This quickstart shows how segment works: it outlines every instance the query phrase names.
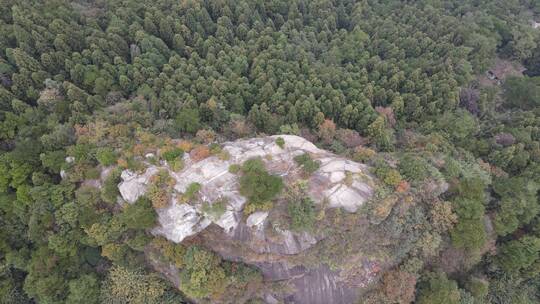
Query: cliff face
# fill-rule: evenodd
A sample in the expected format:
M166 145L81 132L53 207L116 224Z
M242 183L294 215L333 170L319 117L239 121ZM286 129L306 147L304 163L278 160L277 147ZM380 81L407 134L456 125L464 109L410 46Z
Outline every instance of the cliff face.
M224 143L222 149L228 157L213 156L197 162L184 155L184 168L176 173L164 162L159 166L149 166L143 174L136 174L127 170L123 172L119 189L125 203L133 203L146 192L152 176L165 169L175 181L171 202L164 208L157 209L159 225L151 231L176 243L196 241L203 244L221 255L224 259L243 262L255 266L262 272L266 288L260 292L268 303L353 303L362 289L375 279L380 267L388 262L376 243L372 242L374 234L369 231L369 222L359 209L373 197L376 185L366 166L343 158L318 148L306 140L297 136L283 135ZM308 194L317 206L318 215L315 227L308 231L294 230L290 227L287 212L287 200L281 195L270 210L253 212L247 216L243 210L248 200L239 193L239 176L229 171L230 165L239 165L255 156L262 159L269 173L281 176L286 187L302 179L306 180ZM308 176L293 158L306 153L321 166ZM200 189L196 198L187 202L179 198L192 183L200 183ZM211 205L217 201L226 202L224 211L217 215L208 213L203 205ZM285 143L281 148L276 142L277 137L283 138ZM282 287L277 290L273 287L276 282Z

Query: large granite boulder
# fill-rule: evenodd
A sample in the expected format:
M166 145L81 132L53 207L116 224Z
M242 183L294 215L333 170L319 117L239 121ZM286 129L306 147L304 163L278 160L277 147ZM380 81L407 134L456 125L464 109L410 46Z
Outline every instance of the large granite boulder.
M230 165L240 165L247 160L256 157L262 159L268 172L282 177L286 186L302 179L306 179L308 194L321 210L341 209L346 213L354 213L373 196L375 184L366 166L318 148L310 142L298 136L282 135L225 142L222 147L229 157L212 156L197 162L190 159L188 155L184 156L184 168L176 173L166 164L159 166L149 166L144 172L137 174L127 170L122 173L119 189L124 202L134 203L147 189L151 176L162 170L168 170L171 177L175 179L174 192L170 203L166 208L157 209L159 225L152 230L155 235L159 235L177 243L190 239L195 239L220 254L225 259L244 262L258 267L268 283L287 281L292 289L284 293L268 292L265 297L289 303L350 303L356 297L358 287L373 279L373 273L368 269L371 261L354 256L348 262L357 263L361 274L350 275L319 262L308 265L297 257L314 255L314 248L321 240L331 237L331 224L325 223L313 231L295 231L282 224L287 204L286 198L278 198L272 210L255 212L248 216L243 214L243 209L248 200L239 193L239 175L229 172ZM306 153L320 164L319 168L308 176L293 158ZM205 213L203 206L217 201L226 202L225 210L218 218ZM201 186L196 200L186 201L179 199L192 182ZM275 142L279 136L286 143L281 147Z

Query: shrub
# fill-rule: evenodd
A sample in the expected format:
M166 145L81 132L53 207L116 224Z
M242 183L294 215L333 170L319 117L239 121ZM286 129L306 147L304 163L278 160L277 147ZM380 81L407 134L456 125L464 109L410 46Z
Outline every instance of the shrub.
M310 175L319 169L320 165L320 161L314 161L309 154L305 153L304 154L294 157L294 161L300 166L301 166L305 173L309 175Z
M120 194L118 188L118 183L120 182L121 170L117 168L112 170L107 177L104 182L101 191L101 198L106 202L110 204L116 203L118 195Z
M283 149L285 145L285 141L282 137L278 137L277 139L276 137L275 143L282 149Z
M241 169L241 166L237 164L231 164L228 169L229 172L233 174L234 174L238 173Z
M316 215L315 206L313 202L309 197L306 196L296 200L289 201L288 206L288 213L291 219L291 227L295 230L311 230L316 219Z
M383 276L382 283L382 291L389 303L409 304L413 302L414 298L416 279L415 275L405 271L394 270L388 272Z
M180 244L176 244L168 241L167 239L160 237L156 237L151 242L152 246L160 251L166 259L167 259L171 262L178 268L183 268L185 265L184 258L186 251L186 247Z
M221 260L217 255L198 246L190 246L187 250L184 256L185 266L181 273L181 282L180 287L183 292L189 296L195 298L205 298L210 296L213 294L219 294L225 291L227 281L224 269L221 266Z
M400 173L408 179L412 181L421 181L425 179L429 176L429 170L430 166L427 161L419 157L408 154L407 153L400 161L399 165L399 169Z
M281 177L270 175L265 169L264 164L260 158L256 158L245 161L242 167L242 171L243 175L240 179L240 193L248 198L249 201L256 204L271 200L280 193L283 187L283 183Z
M209 148L207 146L203 145L199 146L198 146L195 148L190 152L190 156L193 161L197 162L206 158L210 156L211 153Z
M198 131L197 130L196 137L203 143L208 144L214 141L216 137L216 133L213 130L209 129L202 129Z
M85 178L86 179L97 179L100 177L100 173L101 173L99 169L95 167L93 168L89 168L84 172Z
M369 148L358 146L357 148L356 146L353 156L354 161L365 162L369 160L374 157L375 157L376 153L375 151Z
M471 277L467 282L465 288L477 299L483 299L487 296L489 289L489 283L487 280L480 278L475 277Z
M181 140L176 146L184 151L188 152L192 150L193 148L193 143L189 141L185 140Z
M183 156L184 152L183 150L177 147L167 147L165 148L164 148L160 151L161 157L167 161L168 162L172 162Z
M175 125L176 129L180 132L191 133L195 133L200 127L200 118L198 109L194 109L184 108L178 114L175 119Z
M246 215L249 215L257 211L268 211L272 209L273 208L273 204L270 200L265 202L254 203L252 202L248 202L244 207L243 213Z
M209 202L204 202L202 206L202 212L208 215L213 219L216 220L220 218L225 212L227 203L226 199L221 199L211 203Z
M374 170L375 175L380 179L386 184L395 187L399 185L399 184L402 180L401 174L396 170L387 165L384 161L380 161L376 163Z
M329 144L330 144L335 136L336 132L336 126L334 122L331 120L327 119L323 121L323 122L319 127L319 129L317 135L322 139L324 143Z
M133 270L119 266L115 266L110 269L107 279L102 286L102 303L116 303L120 304L135 303L160 303L160 297L165 293L166 285L157 276L147 274L141 270Z
M338 129L337 134L336 134L339 141L348 148L354 148L363 144L367 141L366 140L360 136L360 134L356 131L348 129Z
M128 204L120 215L121 220L125 224L127 228L134 229L145 229L153 227L155 223L156 217L156 213L152 206L151 201L145 197L140 197L136 202L132 204Z
M163 208L167 206L169 202L170 198L170 186L173 181L166 170L161 170L158 174L153 176L151 179L151 184L148 189L147 194L149 198L152 202L153 208Z
M452 304L456 304L460 303L460 293L457 286L456 282L448 279L444 273L431 273L426 276L427 280L420 285L419 293L417 299L417 304L437 304L441 303Z
M201 184L195 182L190 184L189 184L185 191L183 195L183 199L186 201L189 201L195 198L201 188Z

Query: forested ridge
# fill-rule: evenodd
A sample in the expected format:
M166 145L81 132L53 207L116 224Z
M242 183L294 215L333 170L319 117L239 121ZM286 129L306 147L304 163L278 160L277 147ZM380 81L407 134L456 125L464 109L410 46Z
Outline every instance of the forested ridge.
M388 233L409 231L399 263L368 290L358 303L534 303L540 302L540 32L529 21L540 18L540 2L535 0L389 1L367 0L255 0L166 0L26 1L0 0L0 303L182 303L186 298L233 303L247 283L261 278L251 267L226 261L204 247L173 244L151 235L148 230L155 225L155 210L169 197L160 190L167 184L167 175L156 178L148 196L125 208L116 203L121 169L139 170L146 147L161 147L161 158L180 169L183 152L200 159L212 154L223 156L211 142L267 134L298 134L333 152L370 165L374 173L386 186L377 195L382 198L393 192L426 191L431 180L443 179L449 189L436 199L414 202L414 212L393 215L378 225ZM183 287L178 290L149 267L145 257L155 251L181 268ZM314 226L315 217L308 202L302 201L289 211L296 227ZM481 80L502 61L520 72L497 80ZM99 178L102 168L114 166L100 190L88 182ZM245 166L235 169L249 177L251 170L261 179L269 178L263 169ZM307 171L318 168L307 159L298 159ZM184 139L177 147L170 139ZM270 188L282 189L274 179ZM255 188L246 180L246 190Z

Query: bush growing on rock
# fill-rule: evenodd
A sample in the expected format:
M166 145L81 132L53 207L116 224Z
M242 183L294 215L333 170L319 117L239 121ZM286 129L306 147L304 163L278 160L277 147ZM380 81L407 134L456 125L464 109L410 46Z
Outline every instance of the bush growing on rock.
M118 195L120 194L118 188L118 183L120 182L121 170L117 168L111 171L103 183L103 186L101 190L101 198L106 202L110 204L116 203Z
M316 217L315 205L311 198L306 196L295 200L288 202L288 213L291 219L291 227L295 230L311 230L315 221Z
M299 155L294 157L295 162L300 166L301 166L305 173L309 175L310 175L319 169L320 165L320 161L314 161L309 154L305 153L301 155Z
M166 170L162 170L157 174L151 177L151 183L147 191L147 195L151 201L154 208L162 208L166 207L169 203L171 192L170 187L174 181L169 175Z
M218 200L211 203L209 202L204 202L202 206L202 211L206 214L208 215L215 220L219 219L225 212L226 211L227 201L227 200L223 198Z
M233 174L235 174L239 172L240 172L241 168L241 166L237 164L231 164L228 169L229 172Z
M281 177L270 175L265 169L263 161L259 158L254 158L244 162L241 169L242 173L240 180L240 193L248 198L249 202L256 204L260 204L273 199L280 193L283 187L283 182Z
M277 137L275 141L278 146L282 149L285 147L285 140L281 137Z
M209 144L215 141L216 137L216 133L213 130L209 129L202 129L196 132L196 138L200 140L201 143L205 144Z
M191 159L195 162L201 161L202 160L210 156L211 152L209 148L205 145L200 145L191 150L190 155Z
M201 184L195 182L190 184L189 184L184 193L182 197L182 198L184 201L188 201L193 200L198 193L201 188Z
M172 162L179 158L183 156L184 152L183 150L178 147L168 147L164 148L160 151L161 157L167 161L168 162Z

